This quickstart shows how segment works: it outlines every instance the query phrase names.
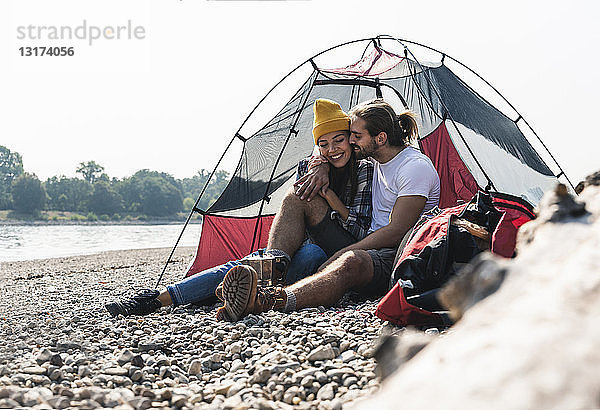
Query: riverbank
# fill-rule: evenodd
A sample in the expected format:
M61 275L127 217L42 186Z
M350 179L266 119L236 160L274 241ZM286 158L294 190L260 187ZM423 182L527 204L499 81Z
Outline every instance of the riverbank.
M139 408L160 407L215 408L292 408L339 408L379 389L379 381L374 370L373 347L382 329L382 322L373 315L375 304L344 301L335 308L307 309L290 314L274 312L248 317L237 323L223 323L214 321L216 304L202 307L169 309L141 318L109 318L102 303L134 292L143 287L153 287L171 249L146 249L142 250L107 252L94 255L20 262L0 262L0 292L6 296L0 300L0 382L0 408L41 405L59 408L72 407L87 408L102 407ZM162 284L180 279L194 255L194 247L177 249Z
M39 215L24 214L8 210L0 210L0 226L22 226L89 225L154 225L182 224L186 221L188 214L180 213L176 215L168 217L151 217L144 215L100 215L90 214L84 215L76 212L60 211L41 211ZM202 219L201 215L194 215L189 223L202 223Z

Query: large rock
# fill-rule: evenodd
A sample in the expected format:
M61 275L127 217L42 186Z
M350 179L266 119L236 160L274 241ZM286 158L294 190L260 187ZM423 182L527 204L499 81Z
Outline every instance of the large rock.
M378 363L377 370L381 378L384 379L391 375L396 370L411 359L433 340L433 337L425 333L410 329L406 329L400 336L390 336L383 338L375 353L375 357Z
M506 277L507 269L509 262L502 258L496 257L490 253L485 252L478 255L468 265L464 267L460 274L454 277L439 293L438 297L442 305L450 311L450 315L454 321L458 321L468 309L483 299L497 291Z
M575 201L561 188L546 195L538 211L540 219L526 226L519 240L518 256L514 260L496 262L496 270L487 263L479 263L490 272L503 271L506 277L486 282L486 273L472 268L472 278L464 283L482 282L483 286L473 286L473 292L480 292L480 297L465 292L463 303L455 302L460 306L462 318L447 335L432 342L385 381L380 392L356 406L362 409L394 409L398 407L398 394L402 391L402 408L531 409L600 408L600 386L598 374L600 362L600 271L600 189L591 183ZM584 200L591 205L583 207L580 200ZM488 296L499 283L499 290Z

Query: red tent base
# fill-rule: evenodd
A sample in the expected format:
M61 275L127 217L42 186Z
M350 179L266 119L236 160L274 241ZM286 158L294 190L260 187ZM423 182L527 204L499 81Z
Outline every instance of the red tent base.
M274 216L267 216L247 218L217 216L213 215L205 215L203 221L202 232L195 260L187 272L186 277L232 260L237 260L257 250L266 246L269 232ZM252 240L256 232L256 240Z

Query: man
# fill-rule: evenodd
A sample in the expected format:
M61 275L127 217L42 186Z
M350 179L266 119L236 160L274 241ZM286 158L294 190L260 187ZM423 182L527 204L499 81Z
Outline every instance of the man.
M371 158L374 165L372 196L373 212L370 233L363 239L342 249L330 258L317 273L285 288L263 288L257 285L257 273L250 267L243 265L232 268L225 277L223 284L224 311L229 319L237 320L250 313L259 313L271 309L287 311L322 305L327 306L334 304L349 290L354 289L368 296L380 296L387 291L397 248L404 236L416 222L421 214L438 205L440 188L438 175L430 160L409 144L417 136L418 130L414 115L407 112L397 116L391 106L379 98L360 105L351 110L350 142L359 158ZM297 221L307 220L323 203L316 194L327 192L326 164L318 165L316 172L299 180L298 198L282 206L282 211L298 212ZM270 246L277 248L279 240L275 231L270 239Z

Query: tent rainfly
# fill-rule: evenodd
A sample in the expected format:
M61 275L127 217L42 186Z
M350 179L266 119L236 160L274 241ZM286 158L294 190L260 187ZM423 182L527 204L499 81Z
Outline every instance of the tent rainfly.
M441 186L440 208L446 208L470 200L478 190L511 194L536 206L544 192L562 178L572 185L552 155L527 122L501 94L479 75L452 57L425 45L384 35L376 37L352 41L328 49L306 60L275 85L252 111L231 139L195 204L158 280L158 285L189 221L195 213L203 214L203 227L196 256L188 271L187 276L232 259L237 259L266 245L270 226L283 196L292 184L297 162L310 155L313 149L312 126L312 105L316 98L327 98L338 102L346 111L361 101L383 97L398 111L409 109L417 113L420 120L419 149L430 157L440 176ZM216 170L221 168L225 155L236 150L242 153L226 189L207 210L197 209L198 204Z

